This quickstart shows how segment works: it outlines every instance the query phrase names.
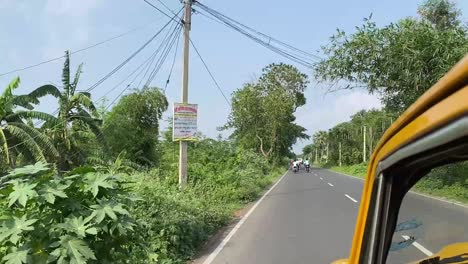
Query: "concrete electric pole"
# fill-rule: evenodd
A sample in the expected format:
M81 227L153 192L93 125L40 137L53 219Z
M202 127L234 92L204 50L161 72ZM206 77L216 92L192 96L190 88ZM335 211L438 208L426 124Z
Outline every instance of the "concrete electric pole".
M183 24L184 28L184 40L183 63L182 88L182 94L181 99L184 104L188 103L188 84L189 62L189 51L190 37L189 35L191 27L192 0L185 0L185 7ZM182 188L186 186L187 182L187 141L181 140L180 143L179 168L179 186Z

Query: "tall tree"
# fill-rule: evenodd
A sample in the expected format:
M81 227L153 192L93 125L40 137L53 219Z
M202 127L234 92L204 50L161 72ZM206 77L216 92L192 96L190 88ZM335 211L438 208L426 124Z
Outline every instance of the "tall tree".
M257 82L244 85L244 87L234 92L232 98L232 110L227 124L224 128L234 128L232 136L243 148L256 150L271 161L276 161L290 153L292 145L299 139L309 137L304 133L306 129L294 123L295 119L294 114L297 108L305 104L304 91L308 83L307 76L291 65L283 64L271 64L263 69L263 73Z
M46 161L47 156L54 158L58 157L58 153L51 141L47 137L34 127L27 124L25 120L33 118L44 120L52 120L53 116L37 111L33 111L32 98L31 94L18 96L13 94L13 90L19 87L20 79L17 77L7 86L0 97L0 170L4 170L9 167L13 167L16 165L18 158L27 161ZM17 110L17 107L21 107L27 110Z
M58 115L54 120L50 120L44 124L43 128L48 135L53 139L60 154L58 164L59 170L67 170L72 166L84 162L83 157L80 155L81 151L78 139L85 137L89 139L89 133L92 132L95 136L100 138L102 135L100 127L102 122L98 112L91 99L91 93L83 91L77 91L79 81L82 71L82 64L79 65L72 80L70 65L70 54L66 50L64 66L62 72L62 79L63 91L57 87L52 85L45 85L37 89L31 93L33 98L39 98L46 95L51 95L57 98L59 104Z
M104 122L103 132L107 140L110 152L115 157L124 150L129 159L142 165L151 165L157 162L160 156L158 148L159 122L163 113L168 109L168 103L166 98L162 92L157 88L145 87L140 90L133 90L133 92L122 97L120 100L105 117Z
M365 19L365 23L357 28L356 32L348 34L340 30L332 37L330 42L323 48L326 58L317 64L314 73L319 81L330 82L334 83L338 81L346 84L341 88L348 89L358 86L365 86L369 92L379 94L385 106L392 111L402 112L436 82L458 61L468 52L468 33L466 25L459 23L458 13L452 4L446 0L429 0L420 7L421 19L413 18L407 18L383 27L379 27L369 19Z

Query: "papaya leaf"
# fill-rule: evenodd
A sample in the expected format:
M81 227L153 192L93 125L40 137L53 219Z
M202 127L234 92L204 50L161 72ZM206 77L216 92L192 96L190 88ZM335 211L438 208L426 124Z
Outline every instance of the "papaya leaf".
M113 185L111 181L109 181L110 177L111 176L103 174L95 173L87 173L85 177L86 177L86 184L85 191L89 191L94 195L92 196L96 197L98 193L100 188L107 189L114 189Z
M2 258L2 261L5 261L5 264L20 264L27 263L29 250L27 249L18 250L14 249L14 251L6 255Z
M35 188L37 184L34 184L24 183L16 181L12 181L13 185L13 192L10 193L8 199L9 197L9 202L8 206L11 207L18 200L19 204L25 207L28 200L36 196L37 196L37 192L33 189Z
M58 263L67 263L64 258L69 258L69 263L82 264L86 264L88 260L96 260L94 253L89 247L86 242L80 239L66 235L68 236L62 236L59 243L61 247L55 250L51 254L58 258Z
M2 227L0 227L0 242L6 240L4 239L9 239L10 243L16 244L20 239L20 235L25 231L30 231L34 230L33 224L38 220L36 219L31 219L27 220L26 215L24 215L20 218L13 216L13 218L8 220L3 223Z
M43 162L38 162L33 165L28 165L23 167L17 168L11 171L8 175L11 176L16 177L14 176L28 175L32 175L37 174L41 172L48 171L49 169L47 164Z
M93 235L97 234L97 229L93 227L91 227L91 224L88 224L88 218L84 220L82 216L79 217L77 218L78 217L67 218L63 224L59 224L58 226L63 229L67 231L75 233L78 237L83 238L88 234L93 234Z
M68 186L69 185L55 184L57 183L52 183L44 186L40 191L39 189L39 196L46 201L51 204L55 204L55 198L58 197L62 198L66 198L68 197L64 191Z

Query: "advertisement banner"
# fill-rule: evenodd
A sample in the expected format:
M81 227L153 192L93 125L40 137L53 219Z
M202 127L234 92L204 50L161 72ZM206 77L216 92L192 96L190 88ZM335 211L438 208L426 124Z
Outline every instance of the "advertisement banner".
M191 141L196 140L197 125L197 121L198 105L194 104L174 103L173 114L173 141Z

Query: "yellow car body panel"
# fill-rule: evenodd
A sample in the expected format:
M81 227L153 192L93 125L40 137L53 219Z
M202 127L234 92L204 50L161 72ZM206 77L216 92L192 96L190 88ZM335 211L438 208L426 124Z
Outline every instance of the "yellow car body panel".
M376 147L370 159L366 174L366 178L362 193L360 206L356 222L354 235L351 249L348 261L340 260L334 263L343 263L358 264L364 235L367 216L369 208L375 175L378 163L397 150L406 144L463 114L468 112L468 86L462 87L462 85L468 83L468 55L457 64L450 71L425 93L398 118L383 135Z
M464 264L468 263L468 243L456 243L445 247L441 250L432 256L431 257L414 262L411 264L418 264L422 261L426 260L427 261L433 259L438 259L441 263L460 264Z

